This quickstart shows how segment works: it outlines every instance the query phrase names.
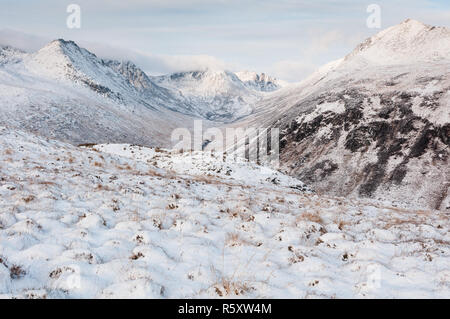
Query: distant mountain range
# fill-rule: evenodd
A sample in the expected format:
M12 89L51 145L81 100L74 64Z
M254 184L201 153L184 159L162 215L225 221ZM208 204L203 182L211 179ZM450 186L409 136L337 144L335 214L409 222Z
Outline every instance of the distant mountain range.
M10 47L0 48L0 105L1 109L0 124L7 125L13 124L72 142L118 140L147 144L166 144L171 130L176 127L192 125L192 117L221 122L230 122L252 113L255 102L263 97L269 86L272 91L277 88L273 79L266 83L259 79L252 85L242 82L237 75L231 72L206 70L172 74L167 76L151 77L130 61L117 61L102 59L73 42L60 39L50 43L35 53L28 54ZM18 110L12 106L19 106Z
M249 115L254 111L253 107L266 93L278 90L288 85L288 83L266 75L247 71L234 73L228 71L207 69L202 71L181 72L163 76L152 77L153 81L160 86L169 90L175 98L180 101L178 111L210 120L227 122L231 122Z
M226 71L206 70L204 71L197 71L177 73L165 76L155 77L152 78L158 85L169 90L176 99L182 102L176 111L212 120L229 122L248 115L252 113L253 107L257 100L261 99L262 95L260 91L248 88L234 73Z

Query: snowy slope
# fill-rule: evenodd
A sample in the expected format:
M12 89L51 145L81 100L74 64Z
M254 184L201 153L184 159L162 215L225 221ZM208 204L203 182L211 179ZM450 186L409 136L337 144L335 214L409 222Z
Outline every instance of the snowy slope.
M164 108L179 112L185 104L185 101L179 99L169 91L169 90L159 86L152 81L149 76L130 61L102 60L107 66L116 71L125 78L126 82L135 90L137 90L137 95L139 96L139 100L145 103L151 101Z
M248 115L253 112L253 105L262 97L261 92L248 88L234 73L227 71L208 69L203 71L197 71L176 73L152 78L157 84L170 90L181 100L185 101L185 105L180 105L180 111L186 113L194 115L211 120L230 122Z
M341 196L358 196L387 199L408 205L418 205L446 210L450 208L450 53L450 31L445 28L428 26L413 20L407 20L372 37L359 46L345 58L326 65L297 86L280 90L259 102L255 108L255 116L235 125L251 126L278 127L282 130L281 159L284 171L303 180L319 192Z
M21 61L26 54L26 53L20 50L7 46L0 46L0 66L9 63L17 63Z
M225 180L234 180L249 185L256 186L260 184L270 183L307 192L312 192L309 188L299 180L276 171L267 167L255 165L242 158L235 158L224 155L220 157L214 154L201 152L174 154L169 150L159 148L157 149L143 147L124 144L103 144L92 146L93 149L111 154L118 155L149 163L163 169L176 172L183 175L193 175L213 177L218 177Z
M157 298L277 297L294 298L419 298L450 298L450 284L449 215L438 211L404 210L373 201L359 201L323 196L291 188L289 182L294 180L277 172L281 183L273 183L269 170L253 166L240 173L245 163L232 164L219 159L215 168L211 157L207 166L196 164L198 153L192 160L190 173L181 164L185 154L170 155L163 150L124 145L102 145L94 147L105 152L77 147L15 130L0 127L0 294L2 298L112 298L116 297ZM232 171L217 171L225 165Z

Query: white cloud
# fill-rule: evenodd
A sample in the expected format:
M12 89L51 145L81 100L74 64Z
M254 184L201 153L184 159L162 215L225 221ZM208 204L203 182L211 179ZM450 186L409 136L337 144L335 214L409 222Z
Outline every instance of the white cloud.
M298 82L305 78L313 72L319 67L314 64L307 61L289 60L284 60L276 63L270 67L268 73L277 78L290 82Z
M307 56L312 57L318 54L321 54L328 51L330 47L335 46L338 42L342 42L343 38L343 34L340 31L334 30L319 34L313 34L311 43L308 47L305 52Z
M7 45L28 52L32 52L36 51L52 40L48 38L40 36L34 35L29 34L14 30L10 29L2 29L0 32L0 45L6 46Z
M119 60L127 60L131 61L137 65L150 75L155 75L186 71L210 69L232 69L236 67L212 56L204 55L157 55L109 45L105 44L86 41L81 41L77 44L87 49L99 57L103 58ZM38 50L54 39L33 35L10 29L4 29L0 31L0 45L6 45L28 52L34 52Z
M119 60L129 60L135 63L147 73L151 75L155 75L187 71L210 69L217 69L221 70L228 69L232 69L233 67L220 59L206 55L156 55L125 49L116 48L112 50L108 50L100 44L87 46L93 51L96 52L101 57Z
M158 75L178 72L209 69L217 69L221 70L234 68L234 66L223 61L215 57L207 55L168 55L154 54L105 44L81 41L79 45L87 49L102 58L118 60L127 60L131 61L144 70L148 75Z

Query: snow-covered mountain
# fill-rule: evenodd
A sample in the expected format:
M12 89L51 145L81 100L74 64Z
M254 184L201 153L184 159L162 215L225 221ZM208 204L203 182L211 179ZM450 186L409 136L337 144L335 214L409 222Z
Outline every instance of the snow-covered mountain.
M167 89L158 86L140 69L130 61L120 61L100 59L94 54L80 47L75 42L60 39L52 42L37 52L28 56L24 60L26 68L36 75L62 81L84 85L99 94L126 105L141 104L150 108L171 109L177 109L176 105L182 103L174 98Z
M413 20L408 20L370 38L343 59L328 64L297 86L276 92L258 103L255 116L241 125L247 125L282 128L281 159L284 170L311 185L319 192L342 196L353 195L394 200L413 205L444 209L450 209L450 31L445 28L428 26Z
M152 78L157 84L170 90L180 100L186 103L180 106L180 111L212 120L230 122L248 115L253 112L253 104L262 97L259 91L248 88L234 73L228 71L208 69L201 71L181 72Z
M277 90L288 85L288 83L265 74L265 73L258 74L258 73L250 71L242 71L240 72L236 72L237 77L244 83L244 85L253 90L264 92L272 92Z
M24 128L74 143L105 142L125 142L149 145L168 145L171 131L177 127L190 127L193 118L178 112L183 103L172 95L168 90L157 85L141 70L132 63L104 60L74 43L60 39L50 43L35 53L26 53L7 47L0 49L0 124L4 125Z

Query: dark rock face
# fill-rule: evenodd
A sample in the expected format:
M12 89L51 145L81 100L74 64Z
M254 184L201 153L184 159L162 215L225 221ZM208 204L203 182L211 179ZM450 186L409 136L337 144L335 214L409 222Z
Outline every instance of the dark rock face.
M322 180L333 173L338 167L338 165L334 163L330 160L325 160L316 164L310 169L304 172L300 177L306 182L313 182L317 180Z
M308 123L304 123L298 127L297 132L295 137L296 141L300 141L308 137L313 135L320 129L323 118L323 115L319 115L310 122ZM295 124L291 127L296 128Z
M280 153L283 166L287 172L297 176L317 190L341 196L352 194L365 197L375 197L379 191L387 193L395 188L408 190L412 181L419 184L421 179L431 183L431 173L443 169L443 177L438 182L445 186L445 178L449 179L448 165L450 134L450 124L435 124L425 117L419 116L412 111L415 99L420 98L420 107L434 109L442 106L440 100L444 93L440 91L429 95L421 96L414 92L395 91L376 94L354 89L347 89L338 93L320 94L298 103L272 125L281 127ZM317 112L313 113L316 107L326 102L339 102L346 110ZM429 208L440 207L439 198L431 196Z
M374 141L379 145L384 144L387 140L392 134L392 127L386 122L373 121L366 125L362 125L357 127L349 132L347 136L345 144L345 148L346 148L353 152L356 152L362 148L370 146Z

